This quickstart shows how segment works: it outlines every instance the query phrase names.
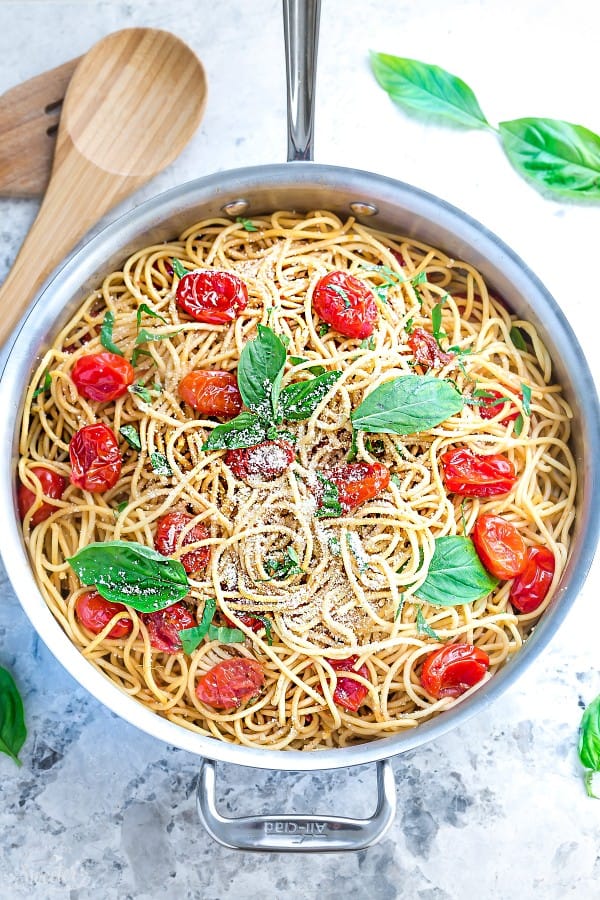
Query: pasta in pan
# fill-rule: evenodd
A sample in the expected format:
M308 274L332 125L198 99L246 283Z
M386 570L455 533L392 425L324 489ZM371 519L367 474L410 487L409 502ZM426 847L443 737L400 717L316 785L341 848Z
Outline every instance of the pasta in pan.
M282 211L248 220L209 219L191 226L176 241L141 249L89 296L43 357L29 387L21 434L18 499L26 542L39 586L57 620L88 660L127 693L169 720L203 734L246 745L310 750L370 740L416 726L478 687L518 650L549 602L566 562L575 507L576 470L569 446L571 412L552 376L549 355L531 323L516 320L473 268L415 240L381 232L321 210L304 216Z

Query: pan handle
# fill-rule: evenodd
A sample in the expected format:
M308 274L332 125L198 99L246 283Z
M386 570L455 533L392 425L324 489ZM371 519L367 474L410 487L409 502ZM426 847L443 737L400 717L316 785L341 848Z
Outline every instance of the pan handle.
M320 0L283 0L283 10L286 68L287 99L288 161L313 160L315 87L320 11Z
M197 809L202 824L214 840L227 847L235 849L275 852L312 852L362 850L379 841L392 824L396 809L396 799L394 775L389 760L379 761L377 765L377 806L373 815L366 819L343 818L333 816L295 815L289 816L281 815L251 816L238 818L224 817L216 808L216 763L212 760L204 759L201 767L197 791Z

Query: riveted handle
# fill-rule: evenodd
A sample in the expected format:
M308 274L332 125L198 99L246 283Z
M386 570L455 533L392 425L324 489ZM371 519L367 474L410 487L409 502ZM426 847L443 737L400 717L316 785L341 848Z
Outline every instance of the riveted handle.
M283 0L283 10L286 68L288 145L288 161L313 160L314 120L316 70L320 13L320 0Z

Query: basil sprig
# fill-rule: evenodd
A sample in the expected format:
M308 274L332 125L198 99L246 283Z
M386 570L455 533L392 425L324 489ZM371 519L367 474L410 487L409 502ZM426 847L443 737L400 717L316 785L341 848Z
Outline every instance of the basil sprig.
M180 561L163 556L153 549L138 543L117 540L92 543L84 547L67 560L83 584L95 586L100 595L109 600L126 604L141 612L153 612L163 609L184 598L189 593L189 584L185 569Z
M25 724L23 703L19 691L11 674L5 669L0 666L0 751L11 757L18 766L22 765L21 761L18 756L27 736L27 730Z
M424 431L436 426L463 409L464 399L453 384L445 380L426 375L407 375L397 377L380 385L366 397L364 401L351 413L352 424L355 429L371 433L391 433L406 435Z
M584 779L587 795L592 798L599 799L593 792L592 787L593 774L600 771L600 696L598 696L586 707L581 721L578 748L578 752L581 763L587 769Z
M436 539L434 551L425 581L415 592L420 599L436 606L456 606L473 602L488 595L498 585L498 580L490 575L483 567L471 538L462 536L444 536Z
M178 632L184 652L189 655L194 652L206 636L211 640L217 640L224 644L244 643L246 636L240 629L213 625L212 621L216 608L216 598L207 598L199 625Z
M120 356L124 356L124 354L114 342L113 339L113 329L115 317L113 312L107 310L104 316L100 334L100 342L105 349Z

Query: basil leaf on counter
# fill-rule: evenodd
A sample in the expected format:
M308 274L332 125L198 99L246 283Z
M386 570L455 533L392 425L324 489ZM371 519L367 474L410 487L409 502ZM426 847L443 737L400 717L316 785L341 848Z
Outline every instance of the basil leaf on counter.
M301 421L309 418L337 380L341 375L341 371L330 371L322 374L312 379L295 383L287 386L280 392L278 413L287 421Z
M203 613L199 625L179 631L179 637L181 641L184 652L189 655L199 646L201 642L208 632L212 619L216 610L216 598L208 598L205 602Z
M168 477L172 476L173 473L171 468L165 455L159 452L152 452L150 455L150 460L153 471L157 474Z
M593 792L592 787L593 774L600 771L600 695L587 706L582 716L578 746L578 752L581 763L587 770L584 778L587 795L592 798L599 799Z
M159 314L151 308L145 303L142 303L137 307L136 318L138 332L140 330L141 326L142 315L145 314L153 318L158 319L165 324L169 324L163 316Z
M259 324L257 338L246 343L240 355L237 372L238 386L244 403L252 412L269 421L277 416L277 408L283 373L286 360L286 351L284 343L270 328Z
M133 542L119 540L92 543L84 547L67 560L83 584L94 586L105 599L126 604L141 612L153 612L166 608L186 596L189 591L189 582L183 565L179 561L163 556L152 548Z
M434 629L428 625L427 621L424 616L421 607L417 607L416 620L417 633L426 635L437 641L441 641L441 639Z
M527 351L527 345L522 331L518 326L513 326L510 330L509 335L512 342L516 349L523 351Z
M246 636L240 629L228 627L216 626L210 624L208 630L207 635L209 640L217 640L224 644L241 643L245 642Z
M20 694L12 676L6 669L0 667L0 751L11 757L18 766L22 765L21 761L18 756L27 736L27 730L25 725L23 704Z
M412 111L436 116L470 128L481 128L488 127L488 123L471 88L462 80L440 67L416 60L387 54L371 52L371 66L377 81L395 103Z
M408 375L397 377L380 385L366 397L364 401L351 413L353 428L371 433L392 433L404 435L420 432L436 426L463 409L464 399L454 385L445 380L426 375Z
M435 606L456 606L475 601L488 595L498 584L498 580L490 575L482 565L471 538L462 536L445 536L436 538L434 552L425 582L414 592L421 599Z
M499 132L503 147L511 163L518 172L547 190L566 197L600 199L600 136L582 126L555 119L543 118L523 118L499 123Z
M317 477L323 486L323 491L320 500L320 506L315 512L315 517L320 518L328 518L341 516L343 511L339 499L339 493L337 485L318 472L316 472Z
M118 347L113 340L113 330L115 315L108 309L105 314L101 328L100 337L100 342L105 349L120 356L124 356L123 352Z
M180 279L190 272L191 270L187 269L177 258L172 258L172 264L173 270L175 275Z
M255 415L248 412L242 412L237 417L226 423L216 426L208 437L202 448L204 451L226 449L234 449L252 447L260 443L266 439L268 426Z
M127 442L129 446L138 451L141 451L141 442L139 434L136 428L132 424L127 424L122 426L119 430L120 433Z

